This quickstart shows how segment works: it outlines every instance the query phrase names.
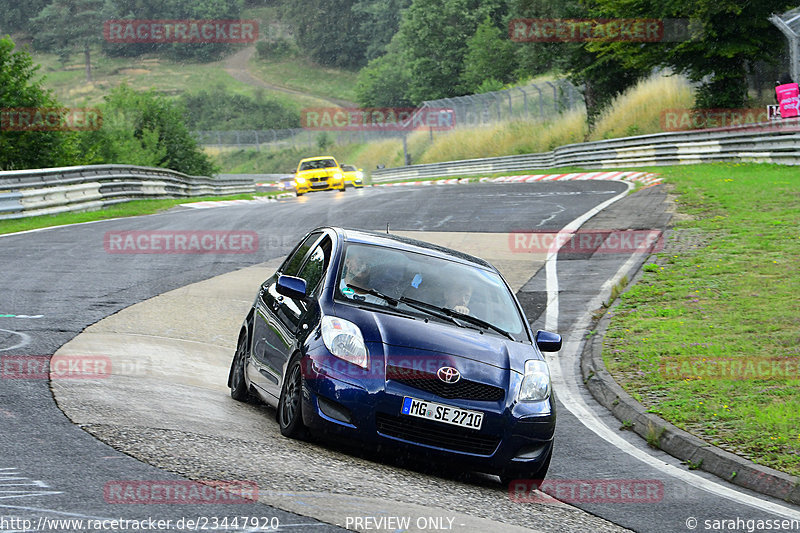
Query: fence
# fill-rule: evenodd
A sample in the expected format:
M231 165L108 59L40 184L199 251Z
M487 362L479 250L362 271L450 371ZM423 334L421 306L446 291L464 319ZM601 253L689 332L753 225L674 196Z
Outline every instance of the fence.
M567 80L561 79L550 82L546 82L479 94L427 101L423 102L421 107L454 109L456 117L456 127L471 127L518 119L535 119L544 121L564 111L584 105L580 92Z
M22 218L30 216L96 209L136 199L151 198L173 198L226 195L255 192L253 179L214 179L206 177L193 177L166 169L119 165L95 165L44 169L0 172L0 220Z
M547 120L564 111L584 105L580 92L565 79L480 94L426 101L419 108L453 109L455 116L455 128L477 126L518 119ZM299 128L277 130L197 131L193 134L201 145L212 147L253 147L257 150L265 149L272 150L290 148L322 148L328 144L343 144L364 143L402 137L408 132L398 131L324 131Z

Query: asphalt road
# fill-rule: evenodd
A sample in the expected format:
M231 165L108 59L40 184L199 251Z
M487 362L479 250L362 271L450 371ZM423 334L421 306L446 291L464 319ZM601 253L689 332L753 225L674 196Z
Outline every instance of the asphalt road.
M585 212L624 190L626 185L614 182L559 182L536 184L503 184L379 189L315 194L273 203L201 210L179 209L157 215L109 221L0 237L0 295L0 356L34 355L49 356L88 326L124 308L170 290L284 256L305 232L318 225L333 224L366 229L399 231L506 233L523 230L557 230ZM317 531L335 527L260 504L148 505L109 503L104 489L117 480L180 480L179 476L143 463L98 441L68 420L54 402L46 379L5 379L0 384L0 515L40 518L103 517L178 519L202 516L260 516L277 519L283 529ZM574 361L562 361L565 396L560 406L556 449L549 478L565 480L618 480L655 481L663 488L663 496L646 503L604 503L597 497L574 502L574 506L627 528L642 531L687 531L686 522L691 516L700 520L699 530L704 530L703 519L781 519L765 506L777 502L745 503L747 493L739 488L734 499L696 488L700 483L693 478L677 479L658 464L687 469L668 456L648 449L637 436L617 431L634 449L655 459L648 463L633 457L582 423L573 413L575 402L588 405L599 420L615 430L620 424L575 385ZM295 489L310 492L342 480L364 478L365 464L403 481L386 487L382 496L416 502L413 486L430 485L449 493L454 483L467 487L475 506L466 511L503 520L480 503L508 496L506 489L486 478L451 479L446 472L428 474L427 470L370 457L366 463L359 459L361 450L336 450L354 461L337 462L323 479L306 479ZM260 246L254 254L108 254L103 241L108 232L144 230L240 230L256 232ZM559 257L560 331L566 335L605 280L617 272L623 258L596 255L590 258ZM598 215L591 225L621 229L620 223L650 228L663 221L663 213L651 208L658 186L616 202L613 216ZM545 508L552 518L524 525L536 529L586 530L594 517L561 505ZM542 324L546 283L541 269L520 289L520 298L535 325ZM174 468L175 462L165 465L192 478L208 471L201 455ZM203 448L216 463L232 443L203 442ZM131 453L156 463L175 452L153 446L149 452ZM318 444L307 444L302 457L326 450ZM292 441L276 439L272 446L297 447ZM716 480L711 475L695 474L698 479ZM517 522L510 507L508 523Z

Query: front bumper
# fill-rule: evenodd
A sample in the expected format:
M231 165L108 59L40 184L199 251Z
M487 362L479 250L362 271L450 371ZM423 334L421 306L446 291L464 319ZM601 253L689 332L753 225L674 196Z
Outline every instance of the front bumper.
M306 179L301 183L296 181L295 191L302 194L314 191L335 190L343 188L343 180L330 177L326 178L316 179Z
M553 398L540 402L521 403L507 397L495 402L444 398L417 388L360 369L347 363L331 365L332 357L323 346L320 353L307 355L304 370L303 418L306 425L317 430L332 432L343 437L375 445L393 445L414 450L422 457L433 456L441 460L456 461L458 465L490 473L518 472L522 474L535 471L550 456L555 428L555 414ZM407 396L456 407L484 412L484 419L480 431L400 414L403 399Z

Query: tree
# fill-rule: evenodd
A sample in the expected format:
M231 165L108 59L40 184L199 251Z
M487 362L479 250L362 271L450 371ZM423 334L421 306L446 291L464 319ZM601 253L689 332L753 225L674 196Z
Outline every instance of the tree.
M191 95L182 95L181 99L186 110L187 126L193 130L257 130L299 128L300 122L296 109L283 105L277 100L265 97L263 92L257 92L255 100L245 95L226 93L223 86L219 86L210 91L204 91Z
M53 0L50 4L43 8L35 18L31 20L31 24L35 31L34 45L38 48L66 53L77 47L82 49L84 55L86 82L92 81L91 70L90 45L102 43L102 26L107 17L103 10L104 0Z
M409 8L404 11L399 32L400 43L408 59L408 68L411 75L406 97L418 105L421 101L462 95L458 82L464 69L464 60L468 50L467 43L470 36L474 35L480 23L488 17L496 21L502 20L504 3L499 0L414 0Z
M293 27L296 40L299 46L316 61L322 65L349 68L356 68L365 65L365 39L360 30L365 19L364 13L353 9L358 0L308 0L301 2L286 3L284 16Z
M182 106L174 104L152 91L138 92L125 85L116 87L106 98L101 108L103 116L103 127L96 131L88 132L83 139L82 151L92 156L94 163L131 164L167 168L191 175L212 175L216 169L191 135L184 122Z
M483 87L483 93L513 80L516 67L514 48L514 43L508 39L505 33L501 31L488 16L481 24L467 43L467 50L464 61L464 69L461 76L462 90L467 94L477 92L479 87ZM488 82L494 80L493 84Z
M234 20L242 19L243 0L204 0L200 1L182 0L106 0L105 11L109 20ZM151 53L163 54L175 59L191 59L201 61L215 60L231 49L231 44L218 42L173 43L153 42L120 43L103 41L103 51L109 55L128 57Z
M587 112L587 120L590 128L596 118L611 101L616 96L645 76L651 69L644 65L627 64L619 59L596 50L590 42L533 42L522 44L518 50L517 60L520 65L519 75L536 74L553 70L567 74L571 82L582 89ZM555 3L544 0L512 0L513 18L576 19L603 18L604 12L598 9L593 0L571 0Z
M748 65L772 56L783 47L783 37L767 18L772 13L787 11L792 5L784 0L763 0L748 2L732 0L595 0L598 10L610 17L642 17L664 19L681 19L691 21L690 31L677 41L656 43L600 42L591 44L591 50L631 68L665 67L686 75L690 80L700 84L695 105L701 108L736 108L745 105L747 98L746 76Z
M22 51L16 51L13 41L9 38L2 38L0 42L0 115L3 119L0 123L7 122L7 118L2 116L15 110L60 107L51 92L44 89L41 80L37 79L38 65L34 65L30 55ZM73 164L73 155L70 151L69 135L58 131L8 131L8 127L0 125L0 169L5 170L52 167Z
M365 107L409 107L413 104L406 94L407 89L411 82L411 74L408 68L408 61L399 45L399 41L396 37L388 46L386 54L373 60L359 72L356 88L356 93L359 104Z
M411 0L359 0L352 7L353 12L361 17L361 23L358 34L362 37L365 46L364 55L367 60L373 60L385 54L390 41L398 31L401 19L401 12L410 5Z
M31 13L37 13L47 5L51 0L28 0L24 3L17 0L0 0L0 32L5 33L17 33L30 31L30 21Z

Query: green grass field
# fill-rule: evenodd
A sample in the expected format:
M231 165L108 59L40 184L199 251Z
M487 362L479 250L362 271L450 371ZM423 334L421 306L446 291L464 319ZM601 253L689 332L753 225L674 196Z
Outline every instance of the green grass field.
M678 196L675 233L654 261L645 266L642 280L625 292L613 314L604 343L603 357L608 368L622 386L652 412L711 443L761 464L800 476L800 259L800 174L796 168L762 164L721 164L655 168Z
M233 78L226 72L224 60L209 62L179 62L152 55L128 58L108 57L99 53L99 47L92 55L92 82L86 82L82 56L74 55L66 65L62 65L55 54L39 53L32 54L34 61L41 65L40 74L44 76L46 88L52 89L61 103L68 106L98 105L114 87L124 83L138 90L155 89L158 93L170 96L177 96L183 93L193 94L213 88L221 88L226 92L246 95L252 97L260 90L268 97L300 112L304 107L323 107L332 105L325 100L312 95L291 94L248 85ZM293 71L283 60L272 63L264 62L262 68L277 75L264 79L269 83L285 87L281 73ZM328 91L316 91L328 96L344 98L351 95L344 86L342 96L335 92L340 85L333 83L324 85ZM306 69L298 69L306 78L310 76L311 66ZM338 74L334 72L328 77L338 80ZM341 74L346 77L350 74L345 72Z

